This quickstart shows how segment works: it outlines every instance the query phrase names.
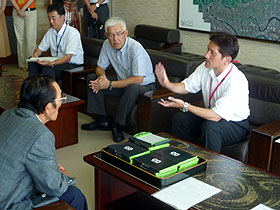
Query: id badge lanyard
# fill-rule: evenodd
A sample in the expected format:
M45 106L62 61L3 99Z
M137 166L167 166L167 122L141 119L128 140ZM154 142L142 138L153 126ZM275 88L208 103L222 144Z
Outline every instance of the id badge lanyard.
M56 37L56 42L57 46L56 44L57 48L56 53L56 57L58 57L58 50L62 39L67 27L67 24L63 32L61 37L60 38L58 45L57 42L57 38L58 34Z
M211 106L211 101L213 97L214 94L218 88L229 74L232 70L233 66L231 63L231 69L230 70L221 81L217 86L211 95L212 80L212 79L211 77L209 92L209 102L208 106L209 110Z

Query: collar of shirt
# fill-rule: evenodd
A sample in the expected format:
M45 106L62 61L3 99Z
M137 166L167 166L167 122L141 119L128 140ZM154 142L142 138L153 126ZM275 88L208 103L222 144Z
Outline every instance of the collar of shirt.
M223 81L222 80L230 70L231 69L231 65L234 65L230 63L224 71L218 76L216 76L213 68L210 69L209 74L213 80L214 79L215 79L219 82Z
M43 123L37 114L35 112L36 117Z
M58 32L54 29L56 35L59 35L61 37L63 33L66 26L66 23L64 23L60 30L58 31L60 32Z

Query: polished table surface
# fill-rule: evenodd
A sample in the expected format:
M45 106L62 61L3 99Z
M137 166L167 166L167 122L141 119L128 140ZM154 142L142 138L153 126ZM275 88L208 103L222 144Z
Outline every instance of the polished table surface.
M227 157L210 151L189 143L177 139L173 139L172 144L173 145L197 155L208 160L206 171L204 171L193 176L195 178L223 190L221 192L202 202L194 206L195 209L217 209L221 210L226 209L232 209L239 210L250 209L260 204L263 204L274 209L280 209L280 181L279 177L266 173ZM85 156L84 160L93 166L98 170L106 173L139 190L150 194L159 190L159 189L147 183L112 165L101 159L100 152ZM164 136L168 136L168 134L160 134Z

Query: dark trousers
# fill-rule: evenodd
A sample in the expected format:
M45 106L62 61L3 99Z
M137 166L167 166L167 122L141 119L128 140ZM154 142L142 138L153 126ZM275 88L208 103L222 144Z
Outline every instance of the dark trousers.
M105 32L105 23L106 21L109 17L109 8L107 4L101 4L99 8L96 8L95 12L96 12L98 16L98 20L93 19L87 8L85 4L83 10L84 19L83 17L84 23L84 32L85 36L90 36L88 37L96 38L104 40L106 39Z
M193 114L188 112L187 113L179 112L174 115L172 122L172 127L173 135L175 136L189 141L206 147L207 148L220 153L222 148L229 145L240 142L248 136L250 128L249 125L248 120L238 121L240 122L227 121L223 119L217 122L204 119Z
M81 191L80 190L80 189L74 186L69 186L67 190L59 199L64 201L70 205L72 207L77 210L88 210L87 202L85 197Z
M62 70L70 69L78 67L83 65L66 63L58 65L53 66L55 67L47 66L43 66L35 62L28 62L28 67L29 77L35 75L40 75L40 74L44 75L48 75L55 79L57 81L59 81L61 78Z
M88 87L87 90L87 95L88 99L87 104L87 112L89 113L107 116L106 109L105 111L104 97L105 95L109 95L119 97L120 99L116 113L116 117L115 122L122 126L126 125L126 120L128 115L134 106L137 102L140 94L155 89L155 87L154 83L152 84L146 85L132 84L124 88L114 88L111 90L106 89L98 91L98 93L93 93L92 89ZM97 75L95 74L90 74L88 77L88 83L90 82L89 81L97 79Z

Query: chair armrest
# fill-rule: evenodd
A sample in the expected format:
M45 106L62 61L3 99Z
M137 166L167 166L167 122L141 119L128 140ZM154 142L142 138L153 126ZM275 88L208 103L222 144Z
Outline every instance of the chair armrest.
M171 133L172 118L175 113L180 111L179 109L173 108L167 108L162 106L157 103L161 98L166 98L170 96L181 99L185 101L191 102L192 104L199 105L201 104L202 97L200 92L196 94L177 94L166 89L161 88L153 91L144 92L146 93L140 95L138 103L138 120L137 118L138 131L150 131L156 133L163 131Z
M253 129L251 129L257 133L264 135L275 136L279 136L280 134L280 120L276 120L276 121L271 122L261 126L257 127Z
M177 54L181 54L181 48L183 44L184 43L166 43L166 44L162 46L159 50L160 51L173 53Z
M154 100L169 97L167 96L171 96L177 94L167 89L163 88L161 89L154 90L152 91L148 91L141 95L141 97L145 98L144 100L148 99L149 100L151 101Z
M250 141L249 164L253 165L254 166L265 170L270 171L271 167L273 152L274 150L275 140L279 139L280 135L280 120L277 120L272 122L255 128L251 130Z
M88 74L95 73L96 68L95 64L94 66L79 67L71 69L63 70L62 73L62 88L63 92L71 95L74 92L72 91L73 85L73 77L78 77L87 76Z

